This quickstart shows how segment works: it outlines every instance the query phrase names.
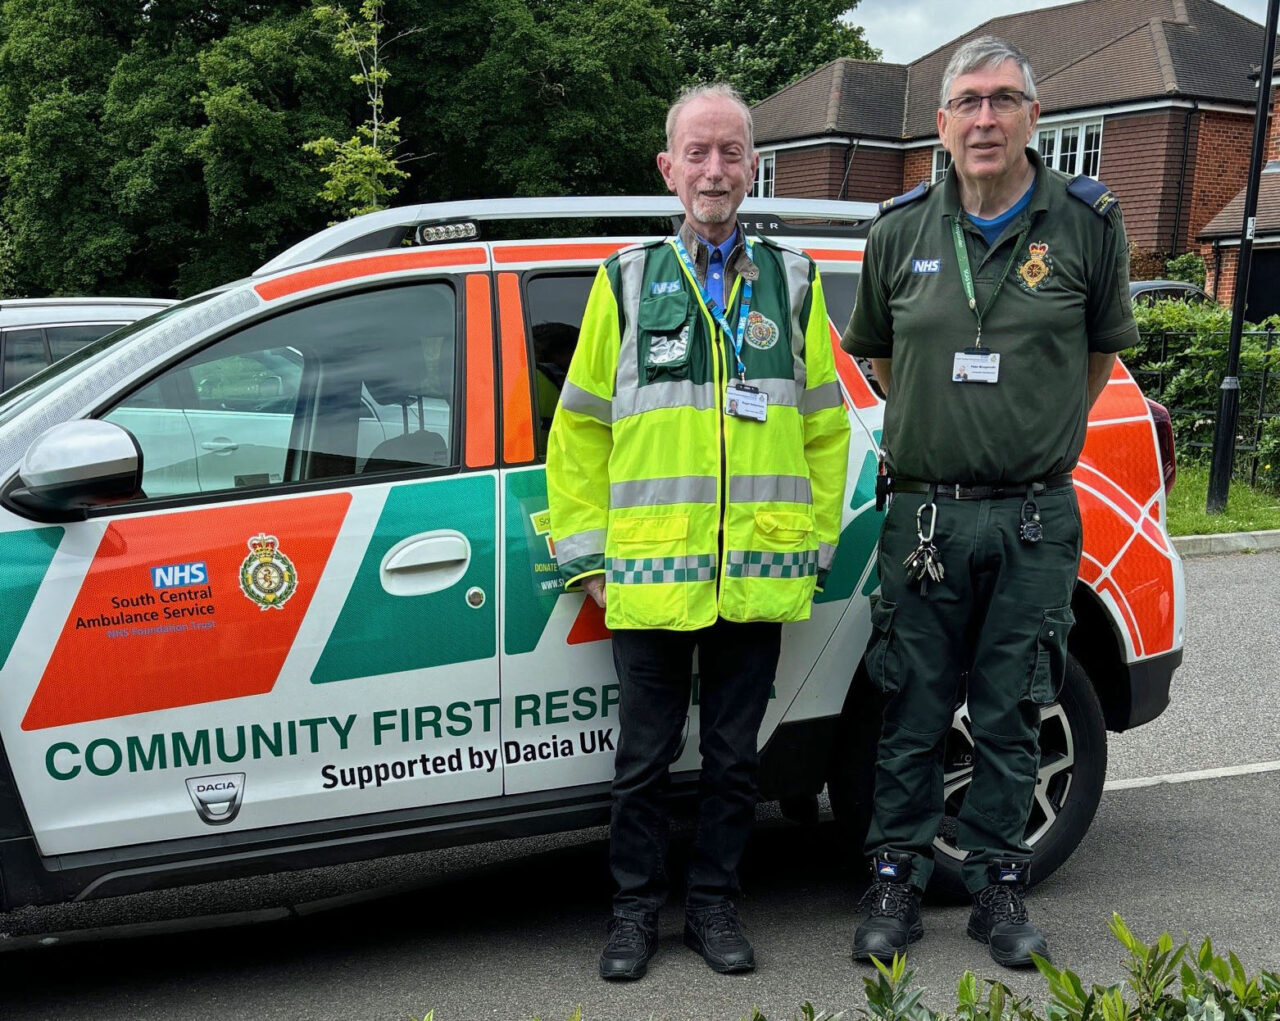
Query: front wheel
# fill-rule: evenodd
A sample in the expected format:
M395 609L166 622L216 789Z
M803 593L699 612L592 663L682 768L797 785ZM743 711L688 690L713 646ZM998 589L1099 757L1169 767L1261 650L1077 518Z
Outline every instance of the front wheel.
M1100 800L1105 778L1107 755L1105 721L1096 695L1086 672L1074 657L1068 657L1064 682L1058 701L1041 710L1040 766L1025 838L1032 851L1031 877L1033 883L1048 877L1070 856L1090 826ZM966 704L957 709L944 751L944 817L934 845L935 865L928 892L941 900L968 900L960 869L963 854L956 844L957 816L973 776L973 738Z

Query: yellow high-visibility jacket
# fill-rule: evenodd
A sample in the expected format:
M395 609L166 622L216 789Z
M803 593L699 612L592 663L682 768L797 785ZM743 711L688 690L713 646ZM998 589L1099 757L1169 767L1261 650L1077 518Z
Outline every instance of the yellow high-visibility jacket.
M754 240L753 264L739 262L755 279L743 352L747 383L767 394L767 418L761 422L726 414L726 388L737 372L732 344L706 307L699 287L670 242L654 242L625 250L607 260L597 274L548 443L547 482L553 542L567 590L596 573L606 577L606 622L609 627L689 630L710 626L715 620L788 622L808 618L815 587L831 564L841 524L850 425L836 378L825 302L816 266L807 256L765 239ZM736 329L744 281L737 278L728 297L725 320Z

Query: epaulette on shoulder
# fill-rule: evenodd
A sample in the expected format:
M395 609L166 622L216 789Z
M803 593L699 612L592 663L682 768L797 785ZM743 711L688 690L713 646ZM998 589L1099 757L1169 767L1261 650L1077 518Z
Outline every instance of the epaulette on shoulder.
M927 182L922 181L916 187L905 193L883 201L879 205L879 214L884 215L890 211L904 206L924 197L928 192L931 185Z
M1099 216L1106 216L1111 209L1119 203L1116 197L1106 185L1099 181L1084 175L1078 175L1071 180L1066 189L1069 194L1087 205Z

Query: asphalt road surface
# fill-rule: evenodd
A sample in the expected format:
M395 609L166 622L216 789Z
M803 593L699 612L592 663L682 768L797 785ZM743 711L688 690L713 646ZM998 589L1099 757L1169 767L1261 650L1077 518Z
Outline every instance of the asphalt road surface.
M804 1001L832 1011L857 1006L869 969L848 960L855 905L864 883L861 864L828 822L809 828L793 826L765 808L744 867L741 912L758 951L759 969L749 976L718 977L681 944L679 910L663 914L661 946L645 981L609 986L594 976L609 896L603 831L426 853L373 863L0 915L0 930L27 947L32 933L80 929L81 935L0 955L0 1017L7 1019L290 1019L418 1019L434 1007L436 1021L483 1018L559 1020L581 1005L584 1021L684 1018L737 1020L757 1005L771 1021L793 1018ZM1056 961L1104 985L1123 978L1123 954L1106 927L1113 910L1149 940L1163 931L1237 951L1247 969L1280 968L1280 887L1273 848L1280 811L1280 661L1280 552L1188 560L1188 630L1185 663L1175 678L1174 703L1156 723L1111 739L1108 788L1091 831L1070 861L1030 894L1032 916L1049 930ZM964 933L967 908L926 906L926 936L909 957L930 1007L953 1009L956 982L965 969L1002 980L1040 1004L1046 993L1037 973L1002 971ZM104 940L92 927L148 924L178 915L256 911L267 921L155 936ZM363 903L350 903L352 891L371 891ZM299 913L281 905L315 904Z

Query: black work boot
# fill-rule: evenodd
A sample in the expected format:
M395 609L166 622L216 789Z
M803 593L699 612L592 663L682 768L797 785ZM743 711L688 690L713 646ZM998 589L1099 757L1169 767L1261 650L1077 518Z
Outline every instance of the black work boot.
M755 967L753 948L742 932L736 909L732 903L727 902L701 911L687 913L683 938L686 946L699 953L714 971L726 974L752 971Z
M599 971L601 978L608 980L622 980L639 979L646 973L647 967L656 950L657 940L656 916L648 913L643 922L615 915L609 923L607 943L600 956Z
M1003 967L1018 967L1032 965L1032 952L1048 959L1047 939L1042 931L1030 923L1023 899L1029 876L1029 860L995 859L988 864L989 885L974 895L974 902L967 928L968 936L988 945L992 958Z
M852 954L854 960L878 959L885 963L890 962L895 954L905 954L908 945L923 938L923 929L920 912L920 892L911 884L911 856L905 853L881 851L870 860L874 881L861 900L858 910L866 912L866 916L856 930Z

